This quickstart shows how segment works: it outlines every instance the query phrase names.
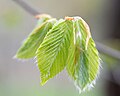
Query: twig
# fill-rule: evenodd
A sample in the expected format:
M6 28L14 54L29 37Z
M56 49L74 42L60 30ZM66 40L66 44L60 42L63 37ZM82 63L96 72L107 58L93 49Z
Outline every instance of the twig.
M97 49L102 53L106 54L113 57L117 59L120 59L120 51L116 50L105 45L99 42L96 42ZM22 0L12 0L15 2L19 5L25 10L32 15L35 16L41 13L39 13L39 12L35 10L29 5Z
M41 13L39 13L39 12L34 9L24 1L22 0L12 0L19 5L25 10L27 10L25 11L34 16L35 16Z
M96 42L97 49L102 53L106 54L113 57L117 59L120 59L120 51L114 49L103 44L99 42Z

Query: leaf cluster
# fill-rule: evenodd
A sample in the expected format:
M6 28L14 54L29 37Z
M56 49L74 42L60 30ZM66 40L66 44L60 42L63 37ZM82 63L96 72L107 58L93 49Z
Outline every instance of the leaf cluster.
M79 90L79 91L83 91L86 89L91 88L95 81L97 77L99 70L99 63L100 61L98 51L96 48L94 40L92 39L89 27L85 21L80 17L65 17L65 19L56 20L56 19L51 17L47 15L40 15L37 26L35 28L30 34L24 42L16 54L16 57L22 59L27 59L31 58L36 57L38 66L41 74L40 76L41 80L41 85L44 85L49 79L54 77L55 76L63 70L66 69L69 75L74 81L76 86Z

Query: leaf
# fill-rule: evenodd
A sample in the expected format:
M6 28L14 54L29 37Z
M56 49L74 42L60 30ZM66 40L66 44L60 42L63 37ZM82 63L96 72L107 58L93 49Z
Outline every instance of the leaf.
M52 78L64 69L66 65L66 63L68 56L68 50L70 46L70 39L73 33L73 25L72 21L64 20L59 20L47 34L44 40L37 51L37 56L38 66L40 70L41 76L41 85L43 85L51 78Z
M99 57L98 52L95 46L95 44L92 38L91 37L89 28L87 24L87 22L86 24L84 20L79 17L74 17L75 21L74 19L74 34L72 38L71 46L70 46L68 59L67 62L68 60L67 70L69 74L73 79L75 82L76 86L79 90L80 91L84 91L84 90L89 88L93 86L92 85L97 77L99 70Z
M49 15L45 14L42 14L35 16L38 20L36 28L38 25L38 27L42 24L48 20L52 19L53 18Z
M23 43L19 50L18 51L16 55L16 57L22 59L26 59L34 57L36 53L36 51L42 42L44 38L47 33L52 27L56 21L55 19L50 19L50 20L43 18L42 17L39 21L39 27L37 24L37 26L33 31Z

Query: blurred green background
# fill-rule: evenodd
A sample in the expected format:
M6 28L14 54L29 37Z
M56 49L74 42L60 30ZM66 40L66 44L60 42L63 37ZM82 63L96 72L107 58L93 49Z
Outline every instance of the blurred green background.
M40 86L40 74L38 69L35 63L35 59L33 59L25 61L21 61L13 58L17 50L20 46L22 42L34 28L37 22L37 20L32 16L11 0L0 0L0 96L110 96L107 93L106 88L107 84L106 82L110 78L108 78L109 70L114 70L119 67L117 66L118 62L112 58L108 58L108 56L104 55L100 55L103 59L101 73L98 79L94 88L87 92L80 94L79 93L77 89L75 88L74 83L70 79L65 71L64 71L57 76L53 79L52 79L44 86ZM109 45L118 49L120 48L119 45L120 45L118 39L111 39L111 37L108 37L110 26L108 26L109 22L107 22L107 17L112 16L108 13L110 13L110 9L112 4L111 0L23 0L26 2L41 13L46 13L56 18L63 18L66 16L81 16L90 26L93 37L96 40ZM110 95L113 96L120 96L120 95ZM119 77L120 75L116 76ZM113 66L112 68L110 67Z

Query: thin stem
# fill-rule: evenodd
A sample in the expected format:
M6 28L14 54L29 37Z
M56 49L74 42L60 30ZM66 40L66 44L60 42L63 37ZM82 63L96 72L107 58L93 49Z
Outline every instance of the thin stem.
M35 16L41 13L39 12L34 9L24 1L22 0L12 0L19 5L25 10L27 10L25 11L34 16Z
M114 49L99 42L96 42L96 46L98 50L102 53L106 54L113 57L117 59L120 59L120 51Z

